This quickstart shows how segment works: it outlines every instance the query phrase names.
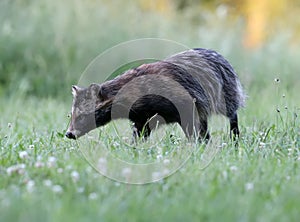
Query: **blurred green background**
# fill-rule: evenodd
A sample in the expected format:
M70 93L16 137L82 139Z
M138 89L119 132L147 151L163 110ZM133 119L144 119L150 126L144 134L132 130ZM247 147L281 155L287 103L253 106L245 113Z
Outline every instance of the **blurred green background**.
M299 49L300 25L300 2L295 0L247 0L243 1L233 0L156 0L152 1L140 0L123 1L111 0L67 0L63 1L17 0L0 0L0 96L10 97L16 93L26 96L68 98L70 94L70 86L77 83L78 79L85 68L94 57L105 50L121 42L138 38L150 37L170 39L191 47L199 47L215 49L225 56L233 65L240 76L243 83L249 92L263 93L266 84L270 83L276 77L288 78L283 84L292 90L299 84L299 68L298 61L300 57Z

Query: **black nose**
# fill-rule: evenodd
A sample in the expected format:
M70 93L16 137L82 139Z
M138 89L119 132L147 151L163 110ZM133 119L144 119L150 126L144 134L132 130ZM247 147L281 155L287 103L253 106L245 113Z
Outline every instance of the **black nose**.
M72 139L76 139L75 135L71 132L69 130L65 135L67 138Z

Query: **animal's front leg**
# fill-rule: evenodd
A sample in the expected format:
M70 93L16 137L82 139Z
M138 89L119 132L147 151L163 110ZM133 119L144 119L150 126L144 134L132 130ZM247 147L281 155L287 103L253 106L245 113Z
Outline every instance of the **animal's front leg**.
M149 126L149 123L147 123L135 122L133 126L133 140L136 142L138 139L143 138L143 139L147 139L151 132L151 130Z
M189 122L185 124L181 124L181 126L185 134L188 139L194 139L196 138L200 143L204 141L207 143L210 138L210 134L208 130L207 120L200 120L200 122L199 123L195 123L192 121Z

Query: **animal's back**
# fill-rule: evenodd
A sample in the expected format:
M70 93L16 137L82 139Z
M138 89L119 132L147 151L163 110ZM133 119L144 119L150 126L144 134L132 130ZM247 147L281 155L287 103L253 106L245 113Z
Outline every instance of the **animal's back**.
M230 63L220 54L212 50L197 48L176 54L164 60L165 61L180 67L185 70L201 86L202 90L201 94L199 98L203 99L204 97L208 98L209 106L209 113L216 113L223 114L227 116L235 112L240 107L244 107L245 96L238 77Z

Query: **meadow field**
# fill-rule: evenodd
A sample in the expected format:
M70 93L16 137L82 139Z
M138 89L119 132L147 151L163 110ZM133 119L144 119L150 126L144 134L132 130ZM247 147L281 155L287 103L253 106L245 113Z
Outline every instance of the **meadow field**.
M279 30L276 35L269 36L260 47L248 49L242 45L244 23L242 19L224 19L211 12L204 17L200 25L186 24L194 20L183 15L167 15L156 12L142 11L135 3L128 3L121 12L119 1L51 1L46 2L31 0L29 1L1 1L0 6L0 207L0 221L159 221L298 221L300 201L300 102L299 98L300 46L290 30ZM156 182L142 185L124 184L101 175L86 161L76 142L67 139L64 135L69 124L72 100L71 85L76 84L81 74L92 59L105 50L121 42L144 37L162 38L179 42L191 48L198 47L215 49L229 60L237 72L248 96L245 107L239 111L241 133L238 148L231 142L228 133L229 122L224 127L225 131L213 131L212 136L222 136L222 147L207 168L201 168L201 157L203 150L202 145L175 174ZM126 152L111 148L121 158ZM168 143L166 149L172 149L172 144ZM105 134L99 139L106 140ZM150 160L157 157L149 155Z

